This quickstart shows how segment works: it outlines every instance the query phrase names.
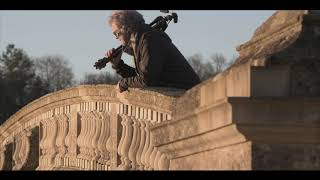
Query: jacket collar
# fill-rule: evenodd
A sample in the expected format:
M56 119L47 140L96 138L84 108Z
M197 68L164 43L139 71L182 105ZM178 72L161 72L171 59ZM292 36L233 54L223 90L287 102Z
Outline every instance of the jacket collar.
M134 54L137 58L137 49L141 39L142 35L146 32L151 30L152 29L148 26L150 25L145 24L141 26L140 26L137 31L131 34L130 39L130 45L132 48L134 52Z

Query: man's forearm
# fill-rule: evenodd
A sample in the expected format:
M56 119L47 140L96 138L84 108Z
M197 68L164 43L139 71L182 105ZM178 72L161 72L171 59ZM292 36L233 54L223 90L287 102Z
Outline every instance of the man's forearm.
M135 88L143 88L147 86L147 85L143 77L141 76L136 75L136 76L125 78L121 79L119 83L120 88L124 89L122 90L126 90L130 87Z
M118 64L112 64L112 68L115 69L116 73L120 75L124 78L131 77L136 75L135 69L129 66L122 61L124 60L120 60Z

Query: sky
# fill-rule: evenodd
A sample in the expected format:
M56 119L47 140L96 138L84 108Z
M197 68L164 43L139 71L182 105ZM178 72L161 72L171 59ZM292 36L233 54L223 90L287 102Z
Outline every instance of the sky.
M23 49L30 57L34 58L49 55L59 55L64 57L69 63L75 75L76 80L80 80L87 73L99 73L105 71L114 72L109 64L105 69L97 70L93 67L94 62L103 57L108 49L115 48L120 45L113 35L110 28L107 24L107 20L112 11L90 10L30 10L8 11L0 10L0 52L4 52L6 46L12 43L17 48ZM178 14L178 23L171 22L166 32L183 55L187 58L195 54L201 54L205 60L215 53L221 53L228 59L238 55L235 47L250 40L255 30L276 11L270 10L251 10L247 11L243 10L171 10ZM168 15L155 10L138 10L144 17L147 23L149 23L158 16ZM123 58L127 64L133 65L132 58L128 55L123 55Z

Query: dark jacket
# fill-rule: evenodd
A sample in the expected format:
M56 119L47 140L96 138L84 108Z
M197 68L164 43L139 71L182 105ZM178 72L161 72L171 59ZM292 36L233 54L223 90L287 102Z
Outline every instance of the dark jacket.
M125 64L122 59L117 65L112 66L116 71L119 74L124 78L120 80L120 86L124 88L130 87L141 88L148 86L153 86L172 87L184 89L189 89L199 83L200 79L185 58L176 47L166 33L158 31L146 25L139 30L136 37L136 42L134 58L136 68L133 68Z

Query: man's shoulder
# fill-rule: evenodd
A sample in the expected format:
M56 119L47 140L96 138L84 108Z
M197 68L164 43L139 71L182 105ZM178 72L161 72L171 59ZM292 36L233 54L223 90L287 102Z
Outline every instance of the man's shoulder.
M165 32L154 29L149 30L151 31L147 31L143 33L141 39L143 39L141 40L145 42L154 41L160 41L160 42L164 40L172 41L171 40L170 38Z

